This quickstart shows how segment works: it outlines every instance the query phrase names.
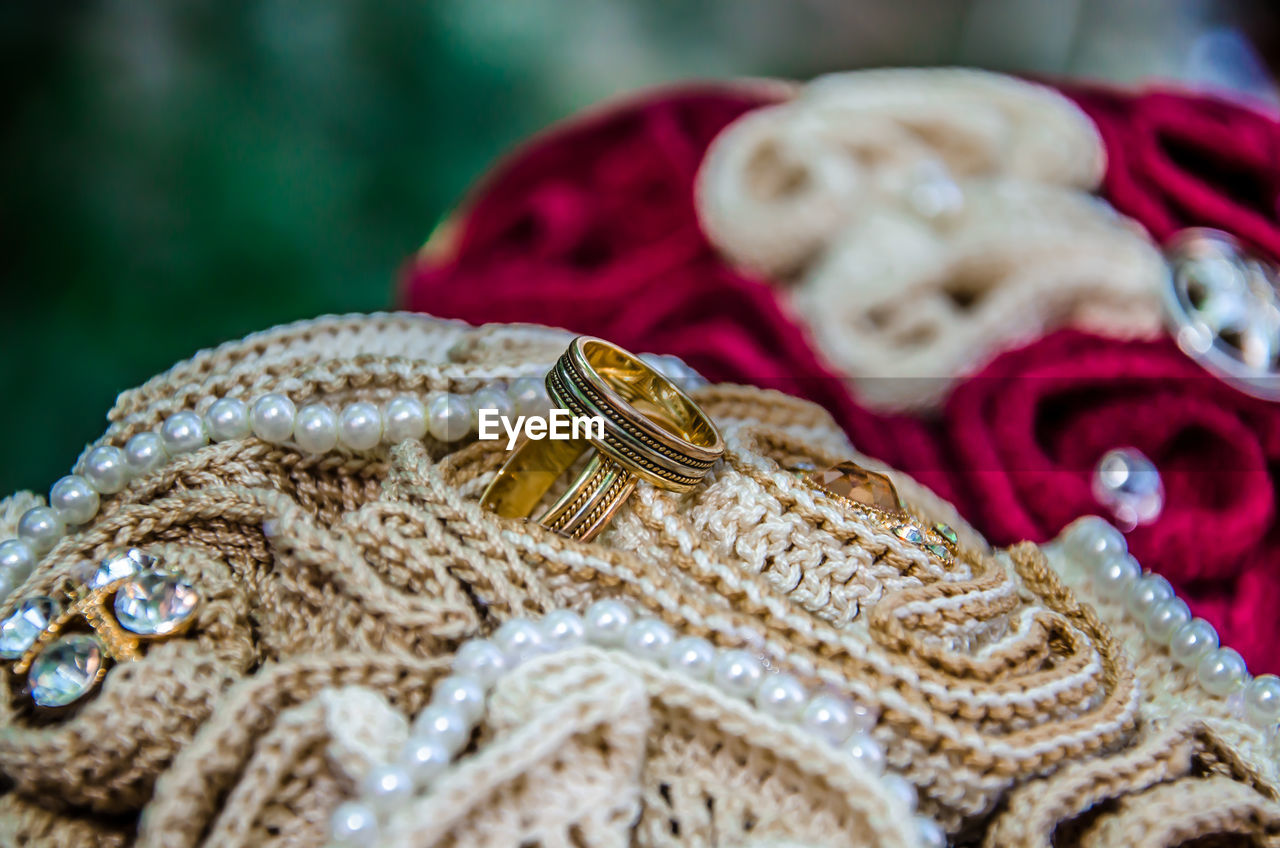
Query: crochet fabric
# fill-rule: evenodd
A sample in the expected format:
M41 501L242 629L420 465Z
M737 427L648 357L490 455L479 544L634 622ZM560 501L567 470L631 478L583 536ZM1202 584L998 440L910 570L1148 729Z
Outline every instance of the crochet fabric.
M1063 822L1087 835L1079 844L1120 845L1150 819L1181 834L1275 833L1276 774L1250 730L1133 642L1131 655L1093 609L1080 603L1033 544L993 555L950 506L899 473L889 472L914 512L958 527L963 549L951 566L822 497L788 469L856 457L833 421L815 405L773 392L721 384L694 393L726 436L726 456L696 491L678 497L642 484L598 543L582 543L480 510L477 498L505 454L500 442L409 442L364 453L309 457L250 437L187 453L105 501L95 522L60 541L14 597L56 593L73 581L77 563L124 544L153 548L207 597L189 635L153 645L141 660L114 667L96 696L69 715L33 716L5 667L0 679L10 692L0 711L0 766L12 786L0 799L0 843L27 846L317 846L325 841L328 816L365 769L400 739L459 643L512 618L621 597L682 632L753 650L773 665L854 697L880 711L874 734L892 766L918 787L922 809L949 829L998 845L1041 844ZM906 845L906 825L873 777L740 702L728 703L654 666L585 648L531 663L497 688L474 744L432 792L398 813L383 845L678 844ZM547 368L570 337L537 327L469 327L414 315L322 319L275 330L194 357L119 399L103 442L117 445L178 410L206 408L211 398L283 391L297 402L385 401L401 392L471 391ZM19 493L0 504L5 523L34 496Z

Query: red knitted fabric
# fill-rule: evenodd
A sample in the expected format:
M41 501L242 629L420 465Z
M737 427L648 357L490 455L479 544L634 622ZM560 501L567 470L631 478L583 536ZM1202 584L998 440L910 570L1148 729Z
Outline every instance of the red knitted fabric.
M946 497L952 493L934 435L927 424L906 417L884 418L864 411L852 401L845 382L822 363L800 327L785 313L768 285L733 272L716 254L698 227L692 183L706 148L717 132L745 111L777 99L774 88L722 85L655 91L561 126L535 139L488 176L461 217L449 257L441 259L428 252L409 268L400 300L408 308L471 321L519 321L543 323L603 337L632 350L676 354L709 379L775 388L819 402L834 414L860 449L916 474Z
M1224 642L1239 650L1256 672L1278 668L1275 645L1280 638L1280 566L1280 530L1276 526L1272 474L1280 464L1280 406L1248 397L1205 373L1167 340L1124 342L1063 330L1022 349L1005 354L953 391L946 409L947 433L960 466L960 507L996 543L1048 539L1079 514L1103 514L1090 491L1091 471L1102 454L1115 447L1137 447L1158 466L1166 489L1166 505L1158 521L1128 534L1129 547L1142 563L1164 574L1194 610L1217 626Z
M1100 87L1066 86L1062 89L1096 122L1105 143L1109 165L1102 191L1117 209L1141 222L1161 243L1183 226L1207 226L1227 231L1270 257L1280 259L1280 121L1273 115L1215 97L1159 89L1137 95Z

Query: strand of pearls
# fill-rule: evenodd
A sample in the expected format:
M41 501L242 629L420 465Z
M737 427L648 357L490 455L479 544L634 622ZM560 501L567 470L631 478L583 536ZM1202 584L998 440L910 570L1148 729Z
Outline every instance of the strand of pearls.
M1241 655L1231 648L1220 646L1217 632L1206 620L1192 617L1187 605L1161 575L1143 571L1134 556L1128 554L1126 541L1118 529L1097 516L1087 516L1072 523L1060 536L1060 548L1093 583L1096 597L1104 604L1120 604L1141 625L1148 639L1167 650L1174 662L1192 671L1199 686L1211 696L1227 698L1233 713L1274 737L1280 724L1280 678L1271 674L1251 676Z
M37 563L68 532L91 521L99 512L103 497L121 492L133 479L156 471L176 457L210 444L256 437L274 444L292 443L305 453L324 454L338 449L360 452L430 435L441 442L455 442L476 431L480 409L497 409L501 415L543 415L549 410L550 403L543 378L521 376L507 385L486 386L469 395L439 392L423 400L411 395L398 396L382 406L360 400L337 409L320 402L297 407L285 394L271 392L247 401L227 396L212 402L203 415L187 409L170 415L157 430L137 433L122 447L101 444L88 452L74 471L56 482L49 491L48 505L33 507L19 518L16 538L0 541L0 603L29 576ZM644 354L639 357L687 391L706 384L705 380L676 356Z
M360 799L340 804L331 817L332 848L364 848L377 844L379 829L391 811L431 785L468 744L485 710L487 694L497 680L531 658L585 644L627 652L698 680L710 683L782 721L795 723L871 769L914 812L918 801L914 786L897 774L885 773L885 752L870 734L879 718L874 710L829 692L809 692L792 674L767 672L753 653L738 649L718 649L701 637L677 638L671 627L660 620L635 616L629 606L613 599L593 603L582 616L568 610L553 611L539 621L516 619L501 625L490 638L467 641L455 654L451 675L436 684L430 704L413 721L411 736L398 761L374 766L364 780ZM947 843L945 831L929 817L914 815L920 843L924 848L943 848Z

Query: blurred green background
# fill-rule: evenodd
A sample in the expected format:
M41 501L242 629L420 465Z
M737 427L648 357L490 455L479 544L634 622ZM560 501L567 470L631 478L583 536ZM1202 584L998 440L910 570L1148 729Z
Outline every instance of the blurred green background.
M0 493L26 487L42 492L69 468L84 443L100 434L114 396L198 349L278 323L324 313L387 308L397 268L494 157L533 131L595 100L635 87L691 76L810 76L829 70L888 64L968 64L1022 72L1082 75L1122 81L1168 76L1275 97L1264 65L1274 43L1275 21L1268 3L1177 0L821 0L720 0L698 4L633 0L510 0L506 2L371 0L359 4L324 0L137 2L47 2L0 6L0 53L6 89L0 154L0 269L4 288L0 382L9 412L0 418Z

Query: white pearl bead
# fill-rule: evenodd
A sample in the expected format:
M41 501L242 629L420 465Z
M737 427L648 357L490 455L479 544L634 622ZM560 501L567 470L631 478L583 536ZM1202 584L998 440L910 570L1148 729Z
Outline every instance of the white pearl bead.
M94 489L102 494L114 494L124 489L129 480L129 471L125 454L121 449L110 445L99 445L91 450L84 459L81 471L83 476Z
M1247 686L1244 693L1246 716L1253 725L1261 729L1273 728L1280 720L1280 679L1270 673L1256 676Z
M225 397L217 400L210 406L205 415L206 427L210 438L216 442L222 442L247 438L252 433L248 406L242 399L230 397Z
M882 746L873 738L866 734L860 733L855 733L847 739L843 746L845 752L864 767L876 774L883 773L885 766L885 755Z
M630 608L618 600L606 599L594 603L588 608L584 617L584 623L587 638L592 642L607 646L620 646L625 638L626 630L633 618Z
M790 674L780 673L765 675L755 693L754 702L761 711L783 721L795 719L806 703L807 692L802 684Z
M169 416L161 427L161 434L166 452L172 457L198 449L207 443L207 435L203 420L197 413L190 411L182 411Z
M801 716L801 725L832 744L839 744L849 737L853 730L853 723L848 701L841 697L826 693L821 693L812 697L809 703L804 709Z
M68 525L79 525L88 522L97 514L100 504L99 494L85 478L72 474L59 479L51 488L49 498L49 505L57 511L64 523Z
M1105 561L1100 564L1094 573L1095 586L1104 601L1119 601L1123 600L1126 589L1141 576L1141 568L1133 557L1128 554Z
M1090 572L1098 563L1127 554L1127 545L1120 531L1104 520L1096 516L1085 516L1068 527L1063 538L1063 547L1072 558L1081 561Z
M1211 695L1219 697L1229 695L1243 684L1247 675L1247 666L1237 652L1229 648L1218 648L1205 655L1197 665L1197 678L1202 688Z
M1154 574L1147 574L1131 584L1126 592L1125 601L1126 609L1141 622L1157 604L1174 597L1174 591L1168 581L1160 575Z
M1194 669L1206 654L1219 647L1219 637L1212 625L1200 618L1196 618L1179 627L1170 639L1169 646L1170 655L1177 664Z
M660 662L668 650L675 637L672 628L658 619L644 618L636 621L629 625L624 638L624 645L627 650L637 656L654 661Z
M709 677L715 661L716 652L711 643L703 638L690 636L676 640L669 650L666 658L668 667L695 679L704 680Z
M883 784L892 794L900 799L910 812L914 812L918 803L918 792L912 784L898 774L888 773L881 778Z
M542 619L540 626L544 647L550 651L562 650L582 643L585 638L585 627L581 617L571 610L554 610Z
M508 392L515 414L524 416L545 414L549 405L549 400L544 380L536 377L520 377L511 383Z
M277 444L286 442L293 437L296 414L295 404L285 395L276 393L268 393L260 397L253 403L250 414L252 431L259 438L267 442Z
M8 597L23 582L15 573L3 570L0 570L0 602Z
M294 440L301 450L310 454L321 454L335 449L338 438L338 420L333 410L324 404L310 404L300 409L297 413L294 425Z
M383 413L383 440L389 444L397 444L406 440L420 440L425 436L427 429L427 415L425 406L415 397L402 396L393 399L387 403Z
M469 741L473 724L468 722L460 711L455 708L432 704L422 711L415 720L413 726L413 735L418 738L433 739L443 746L452 755L456 755Z
M442 774L453 758L450 752L438 739L413 737L406 744L400 763L408 770L415 785L420 788L427 786Z
M514 404L506 390L498 387L489 386L477 390L471 397L469 406L470 426L472 430L478 430L481 410L494 410L499 418L504 417L511 418Z
M26 541L19 539L10 539L0 542L0 575L7 575L14 588L28 577L34 569L38 557L32 548Z
M542 651L542 640L540 630L534 622L526 619L513 619L502 624L491 637L493 642L503 653L508 668L513 668Z
M375 845L378 838L378 827L376 814L373 808L361 802L349 801L339 805L331 816L330 827L332 837L343 846L358 846L362 848Z
M432 703L457 709L467 721L474 724L483 716L485 705L485 691L479 681L469 677L454 675L444 679L437 684L433 694Z
M451 668L455 674L474 678L487 688L493 685L496 681L507 669L506 659L501 649L490 641L481 639L464 643L455 654Z
M868 734L876 727L879 717L878 710L874 707L855 701L848 706L853 732L858 733Z
M377 406L371 403L362 401L348 404L343 408L339 421L339 436L343 444L353 450L369 450L377 446L382 438L383 423L381 413Z
M470 430L471 422L471 412L465 400L457 394L445 393L432 398L427 408L428 430L435 439L442 442L452 442L464 438Z
M375 808L385 810L393 808L411 797L413 790L412 777L407 769L397 764L383 764L372 767L362 783L363 795Z
M940 825L932 819L925 816L917 815L914 819L921 848L947 848L948 842L947 835Z
M132 476L139 476L153 472L162 467L169 459L162 437L158 433L147 431L138 433L131 437L125 445L125 454Z
M42 556L53 548L61 538L65 529L63 522L54 509L46 506L38 506L30 509L23 514L19 521L17 529L19 538L25 541L37 556Z
M1174 597L1157 604L1149 613L1144 624L1147 635L1155 643L1161 645L1168 645L1174 634L1180 627L1190 621L1191 617L1188 607L1181 599Z
M756 657L750 653L742 650L731 650L723 653L716 660L713 669L713 682L728 693L743 698L748 698L757 688L763 675L763 671Z

